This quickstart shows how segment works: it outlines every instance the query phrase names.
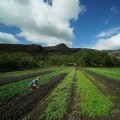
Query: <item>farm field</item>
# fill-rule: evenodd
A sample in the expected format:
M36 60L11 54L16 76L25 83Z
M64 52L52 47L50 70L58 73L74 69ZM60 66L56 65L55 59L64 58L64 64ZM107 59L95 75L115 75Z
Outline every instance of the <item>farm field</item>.
M40 75L52 72L59 69L62 69L62 67L57 68L55 67L50 67L42 69L37 68L39 69L27 70L12 72L0 73L1 78L0 79L0 86L5 85L12 82L15 82L29 78L30 78Z
M104 75L104 76L109 77L116 80L120 80L120 67L115 67L117 68L87 68L87 69L96 73Z
M119 81L120 77L120 68L83 68L68 67L65 67L53 72L42 75L41 76L38 82L40 88L33 90L29 89L28 84L33 78L31 78L20 81L7 84L0 87L0 92L1 96L0 97L1 104L0 115L1 113L0 119L3 120L7 119L14 120L18 119L25 120L119 120L120 116L120 85Z
M13 83L9 83L11 84L4 85L0 87L0 95L1 93L0 100L0 106L5 103L9 101L14 98L18 97L18 96L26 94L31 91L31 90L28 85L32 79L33 79L35 78L30 78L28 79L23 80ZM61 69L51 73L49 73L38 77L40 77L40 80L38 80L38 85L41 86L45 84L50 80L55 77L61 74L67 70L67 68L65 69Z
M27 70L18 71L8 72L0 72L0 79L4 79L13 77L17 77L23 75L34 73L42 71L42 72L45 71L57 69L57 67L49 67L47 68L39 68Z

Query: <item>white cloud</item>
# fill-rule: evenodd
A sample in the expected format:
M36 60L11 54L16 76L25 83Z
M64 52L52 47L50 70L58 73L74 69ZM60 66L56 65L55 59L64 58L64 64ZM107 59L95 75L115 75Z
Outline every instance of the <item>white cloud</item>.
M7 33L0 32L0 43L19 43L19 42L14 36L14 35Z
M101 33L96 36L96 38L99 40L95 40L97 41L93 44L92 48L102 50L115 50L120 49L120 27L115 27L117 28L113 28L102 31Z
M106 39L102 38L97 41L93 46L94 49L105 50L115 50L120 49L120 34L116 34L118 35L113 36L110 38Z
M115 28L108 29L103 31L97 35L96 36L97 38L104 37L109 37L114 35L120 33L120 27L113 27Z
M82 4L81 6L79 0L53 0L52 2L52 6L51 6L43 1L45 0L0 0L0 22L3 22L8 25L14 25L20 28L22 32L17 35L26 38L26 40L37 43L45 43L49 45L54 45L58 44L62 42L67 44L68 46L72 46L72 44L74 37L73 28L71 28L70 24L70 20L72 19L77 20L78 18L79 13L81 13L85 12L85 8Z
M115 7L111 7L110 10L112 13L117 14L118 14L118 9Z

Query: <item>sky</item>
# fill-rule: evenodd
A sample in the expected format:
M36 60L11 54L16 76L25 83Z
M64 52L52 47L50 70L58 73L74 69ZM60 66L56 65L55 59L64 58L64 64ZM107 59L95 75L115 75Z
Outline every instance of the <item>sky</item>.
M79 48L89 48L101 50L115 50L120 49L120 0L0 0L0 43L24 44L39 44L43 46L53 46L61 43L65 43L68 47Z

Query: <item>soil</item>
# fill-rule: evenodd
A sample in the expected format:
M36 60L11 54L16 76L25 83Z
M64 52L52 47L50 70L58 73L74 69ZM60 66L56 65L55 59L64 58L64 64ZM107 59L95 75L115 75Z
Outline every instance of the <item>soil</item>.
M25 118L29 119L30 120L35 120L33 119L37 120L41 120L40 116L44 113L43 112L48 105L51 100L50 94L51 96L52 91L50 91L49 95L44 98L46 99L44 99L38 103L36 107L29 113L28 114ZM71 92L70 97L68 101L69 102L68 105L69 105L68 108L68 115L63 118L63 120L67 120L69 116L69 114L70 116L72 111L74 111L72 109L74 106L73 102L74 104L73 100L74 101L75 88L76 88L75 84L76 78L74 75L72 86L71 84L71 90L70 94ZM43 120L46 118L44 117L41 119Z
M94 118L90 118L87 120L91 119L89 120L119 120L120 118L120 86L119 88L120 84L119 81L113 80L112 78L108 78L99 74L86 70L83 71L85 72L83 72L94 85L95 83L95 85L99 90L101 93L108 96L108 95L112 96L116 96L118 98L113 101L114 103L114 109L113 107L114 111L114 115L110 115L109 117L102 118L98 117Z
M4 79L0 79L0 86L2 86L10 83L17 82L21 80L23 80L34 77L39 76L41 75L50 73L55 71L56 70L52 71L48 71L42 72L37 72L32 74L28 74L17 77L11 77Z
M62 119L65 120L71 120L75 118L75 113L74 112L75 108L76 94L76 73L73 79L73 82L71 88L71 92L68 104L68 113L67 111L68 114Z
M102 75L88 70L83 70L88 74L89 74L93 76L98 80L102 82L104 82L104 83L109 85L109 84L116 89L120 89L120 80L115 80L113 79Z
M69 101L68 112L68 114L61 120L87 120L82 117L85 117L80 114L82 110L81 109L80 104L79 106L80 100L80 94L78 97L77 92L77 88L76 90L77 86L76 82L77 82L76 74L75 74L71 88L71 93Z
M34 108L39 101L43 100L44 97L49 94L51 90L55 88L55 86L65 78L67 74L65 73L63 74L59 75L61 76L56 77L48 82L45 86L41 87L38 89L36 89L32 91L26 95L21 96L23 97L17 98L15 99L6 105L1 108L0 111L0 120L18 120L22 118L30 111Z
M30 120L40 120L40 115L44 110L49 103L51 99L49 97L52 91L56 86L66 75L67 74L63 74L58 77L55 78L45 85L38 89L33 91L28 94L23 96L24 97L18 98L16 99L7 105L2 109L0 111L1 117L0 115L0 120L15 120L24 118L24 116L27 116L27 119ZM116 99L114 102L114 112L115 114L108 117L96 117L94 118L84 114L85 115L81 114L82 109L80 107L80 100L81 96L79 95L78 97L76 89L77 88L76 79L76 75L75 75L71 88L71 93L69 101L68 112L68 114L61 120L119 120L120 118L120 86L120 82L112 79L113 78L108 78L99 74L87 70L83 70L85 71L82 71L86 76L98 89L101 93L105 95L115 96L119 99Z
M76 80L75 80L72 87L70 103L68 109L69 107L68 115L62 120L120 120L120 99L115 100L114 103L115 105L114 110L115 114L113 115L108 116L110 117L88 117L90 116L83 114L85 115L81 114L82 109L80 108L80 104L79 106L81 96L80 95L78 96L76 92ZM106 81L106 77L99 75L98 75L95 73L90 74L90 72L85 70L86 71L82 71L91 82L96 85L101 93L105 95L113 95L118 97L120 95L119 92L120 88L117 86L120 86L115 84L117 83L112 81L115 81L109 78L108 77ZM97 80L99 82L94 82ZM97 83L100 82L99 84Z
M34 109L27 114L26 117L23 118L27 118L29 120L40 120L40 115L41 117L42 113L48 105L51 100L51 98L49 97L53 90L52 89L49 93L42 101L38 102Z

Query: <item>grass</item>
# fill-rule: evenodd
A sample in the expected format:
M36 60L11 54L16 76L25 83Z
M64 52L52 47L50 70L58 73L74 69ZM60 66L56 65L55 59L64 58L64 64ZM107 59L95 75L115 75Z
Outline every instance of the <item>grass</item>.
M80 102L79 104L82 110L82 113L80 114L86 114L91 117L98 117L96 116L102 117L110 115L113 107L113 104L111 98L108 96L104 96L106 95L101 94L94 84L92 84L89 80L82 72L78 71L77 72L77 93L80 98Z
M89 70L97 73L103 75L107 77L109 77L116 80L120 80L120 67L115 67L117 68L86 68Z
M72 84L73 78L75 74L75 69L73 69L66 77L63 81L63 82L58 85L54 90L50 96L49 95L50 100L47 107L46 107L41 116L41 119L51 120L62 119L67 113L68 101L70 94L70 89Z
M35 78L30 78L28 79L27 79L20 81L8 84L0 87L0 106L4 105L4 102L5 104L7 100L17 95L18 96L26 94L31 91L31 90L28 85L32 79L33 79ZM59 70L48 74L42 75L38 81L38 85L40 85L40 86L45 84L50 80L55 77L60 75L61 74L65 72L67 72L67 68L65 69L61 69Z

